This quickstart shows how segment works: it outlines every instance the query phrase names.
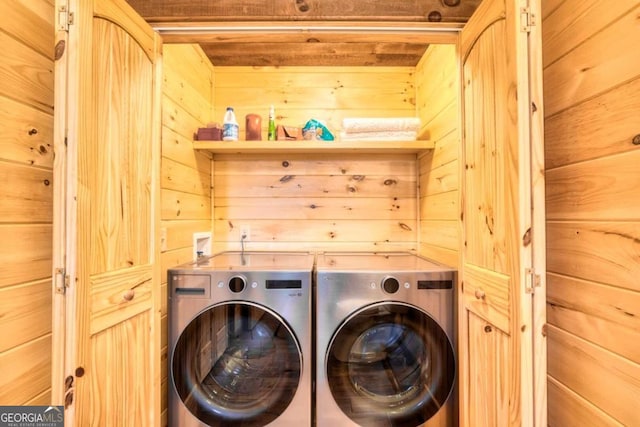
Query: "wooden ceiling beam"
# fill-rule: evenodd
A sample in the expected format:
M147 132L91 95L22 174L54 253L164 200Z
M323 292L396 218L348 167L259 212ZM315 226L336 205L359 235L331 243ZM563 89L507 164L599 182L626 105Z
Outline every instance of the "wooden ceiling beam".
M392 43L360 43L355 51L353 44L345 43L245 43L230 43L228 44L203 44L202 48L211 61L213 65L223 64L227 66L245 65L252 66L281 66L285 65L298 66L318 66L322 65L341 66L414 66L423 55L428 45L422 44Z
M132 7L149 22L172 21L176 22L217 20L218 21L241 21L245 20L274 21L316 21L330 20L407 21L456 22L466 22L478 6L482 0L400 0L388 1L350 0L228 0L127 0Z
M207 22L153 23L152 25L162 36L164 43L251 43L268 42L272 43L311 42L334 43L405 43L432 44L455 43L459 32L463 25L458 23L360 22L280 22Z

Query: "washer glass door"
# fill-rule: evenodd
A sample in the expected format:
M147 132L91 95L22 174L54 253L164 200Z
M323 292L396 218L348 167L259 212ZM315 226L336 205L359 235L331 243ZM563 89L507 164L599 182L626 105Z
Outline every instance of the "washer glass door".
M363 426L401 426L408 427L419 426L434 416L445 403L454 388L455 374L454 350L451 342L439 324L423 310L408 304L393 302L382 302L368 306L352 315L338 328L330 343L326 358L327 379L334 399L343 412L356 423Z
M298 343L290 328L280 316L264 307L246 302L230 302L211 307L199 314L184 330L177 341L171 363L172 374L177 393L188 410L203 423L212 426L242 425L250 427L267 425L283 413L295 395L299 383L302 366L302 354Z

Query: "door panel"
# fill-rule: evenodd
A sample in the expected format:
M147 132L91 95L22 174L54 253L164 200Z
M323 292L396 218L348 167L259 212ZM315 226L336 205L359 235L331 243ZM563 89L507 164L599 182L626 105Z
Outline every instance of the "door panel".
M93 33L96 38L93 48L93 69L95 97L93 101L95 112L95 142L79 146L80 165L87 165L80 178L86 178L91 200L91 222L90 237L94 253L91 259L91 273L95 274L150 263L150 250L151 204L150 183L152 159L152 130L147 117L152 117L153 83L153 65L137 42L121 28L109 21L99 18L94 20Z
M509 372L506 368L507 364L509 336L471 312L467 312L467 318L462 321L466 321L469 332L468 341L470 371L474 374L469 381L469 394L474 397L468 408L468 419L473 420L470 425L477 427L492 427L509 425L509 404L507 390L507 386L509 382Z
M463 299L465 303L465 308L486 320L508 334L511 332L511 326L510 321L512 308L510 303L511 285L507 276L487 269L479 268L471 264L467 264L463 293Z
M544 305L534 305L533 292L534 251L544 254L544 222L540 213L534 218L532 211L544 212L544 200L533 196L534 187L539 188L543 179L536 174L537 183L533 183L534 160L531 155L542 146L542 141L532 137L540 134L533 130L532 85L539 73L531 72L529 60L529 39L536 31L528 31L527 0L484 0L461 33L459 47L462 79L461 90L463 128L461 193L463 249L461 255L460 344L461 424L465 426L515 426L544 425L544 418L534 415L535 400L541 401L543 394L534 390L533 378L544 366L534 364L534 329L539 352L545 349L540 345L542 333L538 322L544 319Z
M148 341L152 318L145 312L91 335L90 350L91 354L88 369L91 375L87 398L79 399L78 403L89 409L89 413L77 418L76 425L109 426L140 426L153 425L150 412L151 398L155 392L154 388L152 370L146 368L155 351L148 345L140 345Z
M160 117L159 100L160 38L123 0L78 0L67 3L74 20L67 32L59 31L57 38L69 46L56 63L56 73L66 73L66 79L60 79L55 91L64 91L65 97L56 96L56 110L66 114L56 119L56 126L66 126L64 147L57 143L56 157L65 153L64 171L65 187L58 186L56 196L65 209L64 221L55 222L65 241L63 257L69 284L64 302L56 304L57 317L65 320L54 326L54 334L65 340L64 368L60 369L53 380L53 398L65 402L67 419L73 425L150 426L159 424L160 408L160 294L158 236L159 195Z
M144 265L93 276L91 278L91 293L89 302L91 309L90 319L91 325L90 333L94 334L134 316L149 310L149 307L152 303L153 291L153 269L148 265Z

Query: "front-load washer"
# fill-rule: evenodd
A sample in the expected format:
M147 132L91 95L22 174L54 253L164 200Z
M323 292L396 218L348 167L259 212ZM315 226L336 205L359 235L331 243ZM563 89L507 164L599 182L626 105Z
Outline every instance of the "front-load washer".
M316 316L316 417L317 427L356 426L450 427L457 424L455 388L456 380L454 295L456 270L408 253L326 253L317 255L315 294Z
M248 427L269 426L310 426L312 407L312 352L311 301L314 254L293 252L225 252L168 270L169 329L168 333L169 405L169 425L173 427L228 426Z

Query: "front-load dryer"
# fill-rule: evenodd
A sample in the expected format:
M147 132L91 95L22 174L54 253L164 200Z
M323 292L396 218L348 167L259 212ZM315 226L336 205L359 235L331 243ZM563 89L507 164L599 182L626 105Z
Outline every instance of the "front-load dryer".
M169 395L169 425L173 427L229 426L248 427L277 426L311 426L312 405L312 353L311 302L314 256L306 253L240 252L226 252L170 269L168 273L169 321L168 341Z
M454 292L456 273L452 268L407 253L324 253L317 256L315 297L316 311L316 412L318 427L355 426L451 427L457 424L455 390L456 381Z

